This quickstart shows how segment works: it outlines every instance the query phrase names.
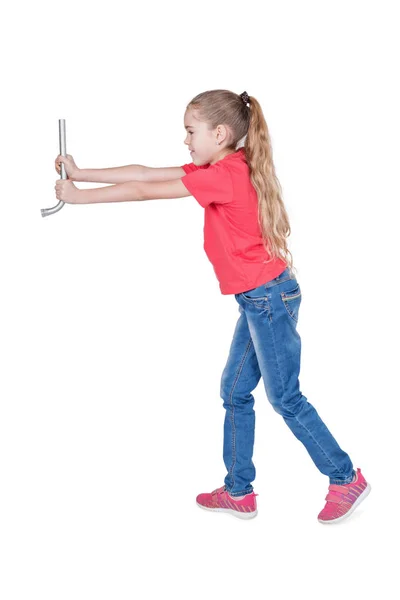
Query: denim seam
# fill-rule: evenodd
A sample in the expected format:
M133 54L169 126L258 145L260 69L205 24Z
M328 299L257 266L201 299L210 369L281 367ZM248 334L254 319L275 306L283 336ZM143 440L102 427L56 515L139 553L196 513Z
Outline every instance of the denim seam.
M293 414L297 422L307 433L310 437L316 444L319 448L322 453L327 459L331 464L333 466L337 469L337 466L325 452L316 439L312 435L310 431L297 417L297 415ZM279 363L278 353L276 351L276 347L275 334L272 319L271 321L272 325L271 328L271 332L273 341L274 351L280 379L281 380L282 392L284 388L281 370ZM282 402L282 406L284 406L283 404Z
M238 369L237 372L236 377L232 386L230 394L230 401L232 409L232 418L231 416L232 424L232 464L230 470L233 482L233 488L234 486L234 480L233 471L234 465L236 461L236 434L234 418L234 406L232 400L233 392L235 388L237 382L242 371L245 360L251 346L252 341L251 336L250 338Z

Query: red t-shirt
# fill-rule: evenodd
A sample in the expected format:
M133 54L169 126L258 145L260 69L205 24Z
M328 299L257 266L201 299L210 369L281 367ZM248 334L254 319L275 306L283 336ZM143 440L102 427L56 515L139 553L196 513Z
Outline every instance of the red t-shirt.
M270 258L263 246L260 227L258 223L258 199L256 191L251 182L249 170L243 147L212 164L197 166L192 162L181 166L186 173L181 179L187 189L205 210L204 229L204 249L210 262L212 263L222 294L236 294L259 286L273 279L285 270L288 264L279 256L268 264L264 262Z

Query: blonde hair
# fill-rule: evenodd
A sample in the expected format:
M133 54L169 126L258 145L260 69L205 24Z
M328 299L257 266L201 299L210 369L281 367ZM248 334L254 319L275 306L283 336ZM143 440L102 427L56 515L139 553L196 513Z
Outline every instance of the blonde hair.
M276 175L273 161L271 141L267 124L259 102L252 96L248 96L249 107L244 102L241 96L228 90L218 89L200 93L189 102L186 108L196 110L199 120L206 122L211 130L215 129L219 124L224 124L228 131L226 150L238 151L239 143L245 135L244 149L247 163L249 167L251 181L257 193L258 199L258 222L260 226L264 247L270 258L265 263L271 262L275 257L279 257L285 261L294 276L293 258L286 241L291 232L289 220L282 198L282 191L280 183Z

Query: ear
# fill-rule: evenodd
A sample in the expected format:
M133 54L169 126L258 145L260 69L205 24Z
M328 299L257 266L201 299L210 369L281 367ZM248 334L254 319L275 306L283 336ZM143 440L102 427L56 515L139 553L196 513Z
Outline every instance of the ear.
M229 127L223 124L221 124L216 127L216 135L218 134L220 141L228 141L231 137L231 131Z

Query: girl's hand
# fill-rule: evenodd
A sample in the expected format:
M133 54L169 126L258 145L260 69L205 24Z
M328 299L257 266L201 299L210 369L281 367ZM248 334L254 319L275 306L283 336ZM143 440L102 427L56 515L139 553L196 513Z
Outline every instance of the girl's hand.
M65 179L61 179L56 181L55 189L56 191L56 198L64 202L72 204L78 204L79 202L78 200L81 190L78 189L71 180Z
M55 160L55 168L59 175L61 175L61 163L64 163L65 170L68 178L71 180L79 180L79 174L80 170L75 163L72 155L68 154L66 156L58 155Z

